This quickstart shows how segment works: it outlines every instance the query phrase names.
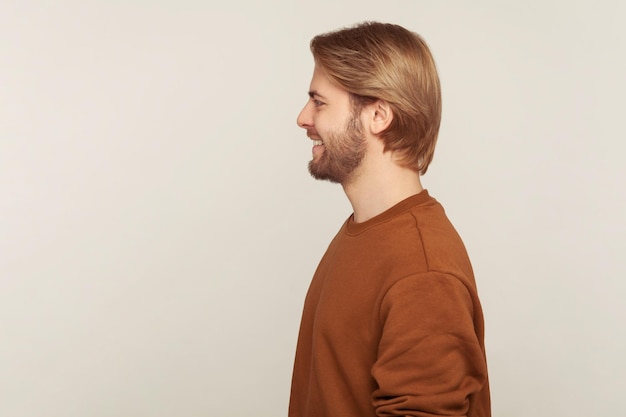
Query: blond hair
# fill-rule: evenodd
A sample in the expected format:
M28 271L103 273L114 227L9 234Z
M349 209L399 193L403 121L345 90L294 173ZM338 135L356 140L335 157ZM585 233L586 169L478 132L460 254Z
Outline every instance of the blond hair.
M394 151L400 155L400 163L422 174L426 173L433 156L438 134L441 117L441 94L439 80L434 60L424 40L418 35L398 25L374 22L365 22L355 26L319 35L313 38L310 45L316 64L321 66L332 82L350 93L358 107L383 99L391 106L394 116L390 125L380 136L386 150Z

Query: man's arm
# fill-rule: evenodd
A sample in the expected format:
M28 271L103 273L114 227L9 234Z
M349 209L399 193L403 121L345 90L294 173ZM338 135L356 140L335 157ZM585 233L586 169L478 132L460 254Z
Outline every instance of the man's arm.
M372 400L378 416L467 416L473 408L481 409L480 417L489 417L488 392L478 393L487 388L487 369L483 346L483 318L475 288L470 283L448 274L431 272L404 278L395 283L383 298L380 316L383 329L377 359L372 369L372 374L379 387L373 394ZM471 403L474 395L481 398L476 400L488 403L482 406Z

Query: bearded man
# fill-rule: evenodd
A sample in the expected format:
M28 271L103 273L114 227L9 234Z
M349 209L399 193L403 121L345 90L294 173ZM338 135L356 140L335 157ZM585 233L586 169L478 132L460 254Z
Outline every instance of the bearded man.
M369 22L314 37L310 44L315 63L308 101L296 120L314 143L309 168L312 177L341 184L354 210L331 242L314 275L305 300L294 366L289 411L289 417L450 416L490 417L491 412L485 351L483 316L471 264L464 245L440 204L421 186L420 175L425 174L433 156L441 118L441 91L434 60L422 37L397 25Z

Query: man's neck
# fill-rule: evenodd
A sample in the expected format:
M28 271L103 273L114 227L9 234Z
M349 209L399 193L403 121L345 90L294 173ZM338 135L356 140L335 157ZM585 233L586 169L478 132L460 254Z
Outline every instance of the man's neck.
M387 165L384 169L370 169L365 172L356 172L352 180L342 186L353 208L355 222L360 223L366 221L387 210L410 196L420 193L423 189L419 175L411 169L395 165L391 167Z

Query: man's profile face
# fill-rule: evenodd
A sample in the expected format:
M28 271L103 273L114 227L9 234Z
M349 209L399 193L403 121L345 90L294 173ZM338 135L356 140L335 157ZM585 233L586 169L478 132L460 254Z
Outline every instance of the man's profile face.
M351 179L355 171L360 165L365 153L366 147L360 115L356 113L348 92L332 84L322 69L316 64L309 91L309 100L299 115L297 121L299 126L307 130L307 136L313 140L314 145L312 151L313 158L309 163L309 171L314 178L344 184Z

